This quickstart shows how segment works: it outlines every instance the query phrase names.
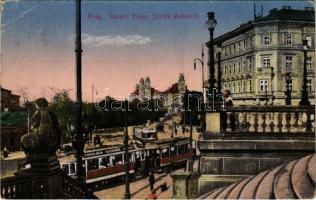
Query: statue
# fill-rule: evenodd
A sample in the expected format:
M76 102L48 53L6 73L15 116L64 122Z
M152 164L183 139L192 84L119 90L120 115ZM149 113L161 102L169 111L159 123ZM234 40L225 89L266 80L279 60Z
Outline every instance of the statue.
M61 132L59 128L58 121L56 115L52 112L48 110L48 101L44 98L39 98L35 100L36 111L33 115L30 120L30 124L31 130L28 134L23 135L21 139L22 147L24 149L26 156L26 163L30 163L34 159L34 155L38 154L47 154L46 156L56 155L56 151L60 145L61 136Z

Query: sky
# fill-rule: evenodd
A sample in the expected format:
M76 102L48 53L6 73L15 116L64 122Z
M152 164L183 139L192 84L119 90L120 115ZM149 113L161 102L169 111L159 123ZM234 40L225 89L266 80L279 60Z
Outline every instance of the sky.
M88 101L107 95L120 99L127 98L134 90L141 77L150 76L152 87L161 90L165 90L178 80L179 73L183 73L189 90L201 90L202 75L201 66L197 70L193 70L193 58L201 58L201 47L209 38L209 33L205 25L207 18L207 12L214 11L217 24L215 31L215 37L225 33L253 19L253 4L257 5L257 11L263 6L263 15L267 15L269 10L287 5L295 9L303 9L314 5L308 1L159 1L88 1L82 0L82 40L83 44L82 65L82 84L83 100ZM54 92L63 89L69 90L71 97L75 98L76 88L75 68L76 70L74 37L75 31L75 1L67 0L28 1L24 0L9 0L4 3L1 22L1 86L18 94L25 91L30 99L41 97L51 98ZM182 18L174 18L180 14L192 17ZM205 56L205 64L207 61L207 48L204 48ZM95 89L92 95L92 84ZM154 16L161 16L161 18L154 18Z

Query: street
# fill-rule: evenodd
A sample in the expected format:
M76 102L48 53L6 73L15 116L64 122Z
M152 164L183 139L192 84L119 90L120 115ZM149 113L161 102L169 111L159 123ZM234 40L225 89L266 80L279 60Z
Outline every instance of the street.
M173 190L172 186L172 182L171 173L156 173L155 176L156 181L154 185L158 199L171 199L172 197L172 190ZM144 199L150 192L150 188L148 178L147 176L146 178L130 183L130 188L131 198L134 199ZM123 183L122 185L103 190L95 192L94 193L98 198L103 199L122 199L124 196L125 190L125 186ZM160 185L164 183L168 184L167 185L167 190L163 192L161 192L160 187ZM182 170L184 169L180 169L180 171Z

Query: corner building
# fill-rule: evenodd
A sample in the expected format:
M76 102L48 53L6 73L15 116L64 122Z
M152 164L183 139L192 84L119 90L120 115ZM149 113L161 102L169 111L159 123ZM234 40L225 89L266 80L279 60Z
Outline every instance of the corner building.
M291 90L292 105L298 105L300 100L303 83L303 71L304 57L302 45L302 41L307 39L309 47L306 60L307 64L307 77L308 81L307 88L309 96L309 101L314 105L315 91L315 13L313 8L307 7L303 10L295 10L288 6L284 6L279 10L276 8L271 10L267 16L255 16L253 20L241 25L235 29L214 39L215 61L215 77L217 78L218 63L220 62L221 68L221 75L222 91L227 90L231 91L235 105L285 105L286 78L288 77L292 80L289 85ZM219 60L219 52L221 56Z

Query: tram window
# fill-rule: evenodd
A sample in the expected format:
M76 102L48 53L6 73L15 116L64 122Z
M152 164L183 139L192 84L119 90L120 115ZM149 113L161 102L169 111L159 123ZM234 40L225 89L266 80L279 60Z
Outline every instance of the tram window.
M144 151L140 151L141 159L142 160L144 160L146 155L146 152Z
M109 167L109 162L110 164L109 159L109 157L102 157L104 158L99 158L100 166L100 168L104 168Z
M68 174L69 174L69 165L68 164L64 164L63 166L62 164L62 170Z
M169 157L169 149L168 148L164 148L163 150L162 148L162 157L165 158L165 157Z
M98 169L98 163L99 165L98 160L99 159L91 159L86 163L88 163L87 166L88 171L89 171L93 170Z
M150 139L154 139L155 137L155 133L149 132L151 133L147 133L147 138Z
M122 154L117 154L119 155L115 155L115 164L112 165L119 164L123 164L123 158Z
M129 162L133 162L133 154L132 153L128 153Z
M179 154L186 153L188 150L188 145L186 144L181 144L183 145L179 145L178 148L178 152Z
M176 148L175 147L171 147L170 150L170 157L175 156L176 156Z
M142 152L140 151L136 151L135 154L135 159L137 159L141 160L142 158Z
M70 163L70 170L69 174L75 174L76 173L75 164L76 163Z

